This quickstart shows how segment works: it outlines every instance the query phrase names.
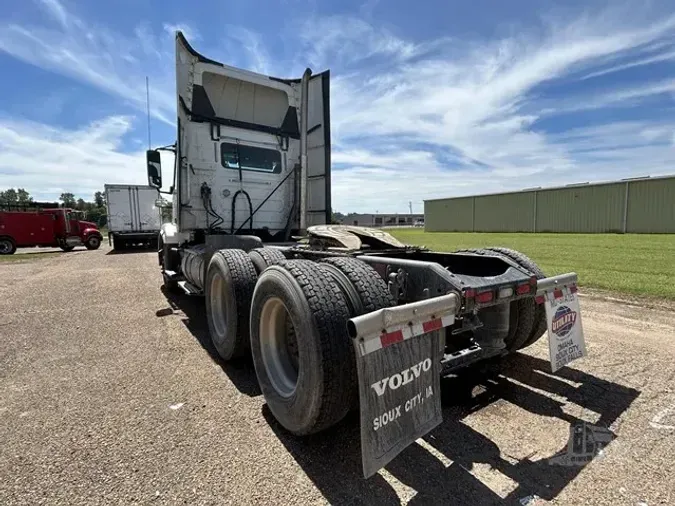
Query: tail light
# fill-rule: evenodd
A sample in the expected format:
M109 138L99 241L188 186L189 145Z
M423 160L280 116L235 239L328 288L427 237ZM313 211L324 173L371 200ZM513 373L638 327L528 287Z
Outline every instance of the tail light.
M531 289L531 285L528 281L528 283L524 283L517 286L516 293L519 295L527 294L530 293Z
M477 293L475 297L476 302L481 303L485 303L489 302L493 300L494 294L492 290L487 290L489 291L485 291Z

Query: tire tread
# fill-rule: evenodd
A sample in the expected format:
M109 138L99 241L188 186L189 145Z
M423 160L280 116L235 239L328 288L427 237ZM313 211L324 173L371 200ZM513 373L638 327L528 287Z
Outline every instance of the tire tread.
M350 317L346 300L337 284L310 260L290 260L281 264L293 277L300 287L308 304L318 332L317 337L320 341L320 348L322 352L323 390L320 412L313 426L307 433L315 433L330 427L342 419L349 410L351 398L351 387L356 377L356 373L351 344L346 328L346 320Z
M279 264L286 261L286 258L281 251L274 248L265 248L256 248L250 251L248 254L252 261L258 273L262 272L265 269L261 268L264 264L265 267Z
M213 256L217 255L221 257L227 266L231 274L235 299L237 310L237 332L234 340L236 340L231 358L245 356L250 349L249 326L249 315L253 293L257 279L257 274L253 264L248 255L242 250L226 249L216 251Z
M526 299L520 299L512 302L510 320L509 332L505 340L506 345L509 352L514 352L525 346L525 343L529 338L535 323L535 304L533 299L528 298ZM493 248L470 248L456 251L460 254L464 252L483 255L503 256L507 256ZM513 309L515 306L515 314Z
M384 308L393 306L397 303L388 288L386 283L372 266L358 259L347 257L330 257L322 260L322 262L328 263L336 267L345 274L357 291L361 300L364 310L364 314Z
M546 277L545 273L528 257L522 253L508 248L500 247L491 247L490 250L498 252L510 258L538 279L542 279ZM527 347L533 344L543 336L547 329L547 324L544 304L537 304L533 302L535 306L535 311L533 327L529 336L521 346L520 349Z

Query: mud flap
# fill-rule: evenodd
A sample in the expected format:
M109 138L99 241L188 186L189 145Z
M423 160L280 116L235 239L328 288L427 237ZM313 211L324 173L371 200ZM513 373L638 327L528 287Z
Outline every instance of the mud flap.
M576 273L572 272L538 280L536 300L537 304L544 304L546 313L551 371L555 372L562 367L577 359L587 356L579 303Z
M577 289L576 285L560 287L544 293L549 343L549 354L552 373L571 362L587 355L579 305Z
M370 477L392 460L409 445L426 434L442 422L440 387L440 372L444 341L440 329L419 335L405 336L401 330L376 336L372 339L354 338L359 387L362 459L364 477Z

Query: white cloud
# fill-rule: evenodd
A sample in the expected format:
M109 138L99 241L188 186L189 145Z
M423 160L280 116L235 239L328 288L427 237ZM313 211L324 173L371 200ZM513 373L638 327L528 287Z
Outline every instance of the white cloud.
M581 78L583 80L601 76L641 66L668 61L675 60L675 51L668 51L649 57L636 60L625 64L617 65L598 71L589 73Z
M672 172L675 153L655 139L643 138L642 144L634 145L628 132L614 151L601 149L613 124L603 125L598 133L564 141L536 128L536 121L546 114L549 103L538 99L540 86L553 82L564 82L580 70L589 69L628 52L638 53L645 48L651 50L661 37L672 37L675 29L675 16L641 26L617 25L611 17L587 17L570 23L547 26L543 32L524 32L511 38L471 45L456 45L448 52L441 44L425 43L434 49L423 58L412 57L421 51L419 45L392 38L373 29L359 39L363 43L355 57L384 52L381 48L392 48L389 68L375 72L363 66L335 79L332 93L335 160L342 160L352 168L334 171L334 203L342 211L404 211L408 200L419 202L428 198L592 180L602 180L639 174ZM671 79L572 99L574 110L637 106L643 99L675 92ZM316 42L322 58L327 62L348 60L342 35L327 30L325 40ZM448 148L458 155L460 162L439 161L438 152ZM399 145L386 151L386 161L378 145L387 139L395 139ZM598 147L592 155L578 150L580 143ZM420 145L428 146L419 154ZM363 24L357 33L364 34ZM672 130L675 121L666 126Z
M80 19L72 19L71 24L74 28L65 30L44 28L26 28L16 25L0 26L0 49L16 58L40 67L90 84L110 94L121 98L139 110L144 110L146 106L145 95L145 72L141 63L134 56L139 47L151 52L152 42L139 34L132 40L117 37L97 27L88 26ZM151 81L151 90L153 101L152 113L154 117L169 124L173 123L175 104L174 96L163 86L152 86L153 81L162 81L171 75L167 72L166 77L162 75L153 75Z
M591 87L569 86L597 76L663 61L672 53L675 30L675 16L650 17L646 9L615 9L569 18L552 15L538 26L519 27L501 39L458 40L445 37L420 42L363 19L347 16L316 17L290 22L279 48L280 29L272 35L258 33L247 27L225 27L216 52L205 40L203 53L227 63L281 77L299 76L305 68L332 69L333 201L337 211L405 211L410 199L419 211L423 199L556 184L671 172L675 161L672 145L675 120L669 120L661 108L658 120L649 120L650 112L644 108L633 123L611 121L613 111L669 100L675 91L672 78L631 80L631 84L588 92ZM153 115L171 124L175 105L173 86L173 43L166 33L181 28L192 39L203 38L188 26L166 23L157 31L141 23L130 36L84 22L54 0L41 0L59 26L51 28L0 24L0 49L23 61L79 79L145 110L145 74L151 76ZM602 123L571 130L562 123L557 134L540 128L540 120L554 121L561 114L581 111L604 111ZM90 125L83 135L101 131L97 141L111 157L122 156L116 122L109 119L103 131ZM554 100L545 92L550 85L559 89ZM377 2L366 2L363 13L367 14ZM282 52L293 55L287 62L278 58ZM142 156L138 171L142 182L144 175ZM32 171L25 157L21 165ZM30 138L29 129L20 130ZM77 132L66 132L71 139Z
M251 71L265 74L272 73L272 66L270 62L270 57L261 36L257 33L241 26L229 25L224 25L223 32L227 35L223 40L225 54L232 55L240 54L242 59L247 63L246 68Z
M144 112L146 108L145 76L150 76L151 114L157 119L171 125L175 123L175 105L173 68L174 64L174 43L172 38L158 36L145 24L137 25L131 34L120 33L83 19L68 10L57 0L37 0L43 9L57 24L46 25L0 23L0 50L18 59L41 68L75 79L93 86ZM192 37L199 38L199 34L185 24L177 25L166 23L163 30L181 29Z
M640 104L646 99L657 97L661 95L672 96L675 91L675 79L668 79L663 81L646 83L638 86L618 89L605 90L581 97L572 97L546 102L542 104L541 115L567 114L576 112L607 108L611 107L618 108L633 107Z
M135 184L147 184L144 150L127 153L121 152L123 138L132 129L132 119L127 117L113 116L95 122L75 130L60 129L37 123L0 118L0 178L6 186L27 188L36 199L55 199L63 192L70 192L87 200L93 199L94 192L102 191L104 183Z
M69 23L69 17L65 9L61 3L57 0L38 0L42 5L47 12L59 23L64 27L67 27Z
M172 41L176 31L181 31L186 38L191 41L202 39L199 33L195 29L188 25L180 23L175 24L171 23L164 23L163 26L164 31L169 35Z

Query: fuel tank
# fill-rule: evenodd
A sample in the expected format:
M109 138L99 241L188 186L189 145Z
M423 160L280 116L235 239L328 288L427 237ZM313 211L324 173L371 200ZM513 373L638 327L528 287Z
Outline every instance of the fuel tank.
M196 245L182 251L181 271L188 282L200 289L203 290L204 286L204 267L203 263L206 249L204 245Z

